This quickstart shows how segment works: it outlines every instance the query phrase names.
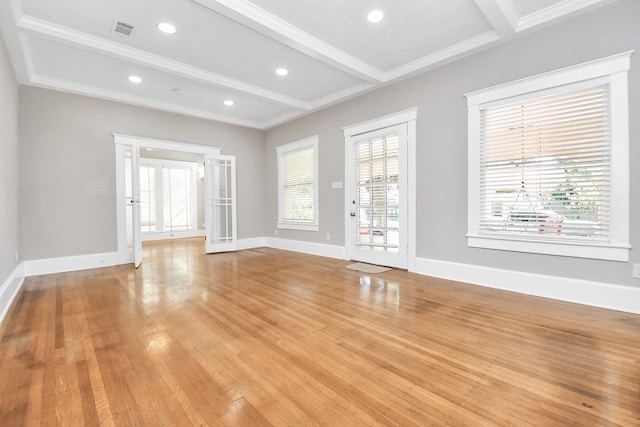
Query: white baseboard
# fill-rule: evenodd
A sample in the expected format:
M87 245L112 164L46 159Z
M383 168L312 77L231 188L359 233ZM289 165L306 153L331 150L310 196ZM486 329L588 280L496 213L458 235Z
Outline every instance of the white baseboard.
M196 237L205 237L205 230L190 230L186 231L160 232L141 233L141 241L151 241L164 240L185 238Z
M8 311L18 292L21 288L25 278L24 269L24 263L19 263L14 270L4 282L0 288L0 323L3 321Z
M515 271L423 258L416 258L416 273L476 285L608 309L640 314L640 288L576 279ZM118 265L132 261L120 260L117 252L95 254L26 261L22 262L0 288L0 320L5 315L26 276L49 274ZM238 240L238 250L255 248L263 246L338 259L344 259L345 251L343 246L332 245L271 237L257 237Z
M338 259L344 259L345 255L345 251L343 246L340 246L318 243L270 237L266 237L266 246L274 248L292 251L321 256Z
M266 246L266 237L257 237L255 238L238 239L237 244L237 249L240 250L257 248Z
M54 258L24 261L24 270L25 276L29 276L58 273L105 267L122 264L123 262L119 257L118 252L110 252L106 253L101 253L73 256Z
M519 293L586 305L614 310L640 314L640 288L562 277L514 271L422 258L417 258L417 273L430 276Z

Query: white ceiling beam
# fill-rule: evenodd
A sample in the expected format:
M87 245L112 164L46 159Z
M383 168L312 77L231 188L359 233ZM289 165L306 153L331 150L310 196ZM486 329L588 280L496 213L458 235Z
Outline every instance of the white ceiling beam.
M476 4L499 35L503 38L508 38L514 35L517 29L520 17L512 0L474 0Z
M384 82L384 72L373 66L305 32L293 25L245 0L191 0L206 8L227 17L248 27L270 38L356 77L371 83Z
M287 107L303 110L310 110L312 107L311 103L304 101L218 74L214 73L138 49L133 48L98 37L61 26L24 14L17 22L18 28L58 41L64 41L90 50L99 52L113 57L125 59L135 63L214 86L224 88L258 97Z

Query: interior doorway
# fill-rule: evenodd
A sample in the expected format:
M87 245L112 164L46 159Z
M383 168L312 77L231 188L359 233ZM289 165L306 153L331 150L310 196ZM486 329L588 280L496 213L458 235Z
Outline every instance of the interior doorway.
M137 269L142 261L143 226L147 232L147 239L187 237L205 235L205 253L237 250L235 156L221 156L219 148L125 135L114 134L116 157L116 198L118 254L120 264L133 262ZM167 193L163 190L162 197L171 197L171 188L186 187L188 182L189 189L202 194L199 205L196 196L187 201L183 200L173 206L171 200L158 204L156 186L171 187ZM198 181L201 176L202 182L198 190ZM152 226L155 230L150 238ZM163 163L166 167L158 169ZM153 175L153 184L149 181Z

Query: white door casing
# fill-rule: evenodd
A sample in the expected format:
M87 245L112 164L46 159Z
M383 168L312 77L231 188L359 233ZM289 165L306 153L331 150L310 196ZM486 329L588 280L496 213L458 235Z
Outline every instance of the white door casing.
M416 217L415 213L416 177L416 125L417 109L413 108L350 126L344 128L345 140L345 259L407 269L415 273L416 265Z

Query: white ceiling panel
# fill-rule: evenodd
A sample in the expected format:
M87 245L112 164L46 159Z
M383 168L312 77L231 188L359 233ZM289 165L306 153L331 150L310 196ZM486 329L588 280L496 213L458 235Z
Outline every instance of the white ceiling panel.
M19 81L23 83L262 129L266 129L392 82L474 53L488 46L507 41L525 31L530 32L615 1L610 0L180 0L0 0L0 29ZM114 34L111 29L118 20L134 27L130 38ZM376 25L366 21L366 13L375 8L382 9L386 17ZM178 29L173 35L157 30L160 22L169 22ZM139 86L128 82L126 77L134 72L144 80ZM288 76L277 76L274 71L280 67L287 68ZM234 100L232 108L223 104L225 98Z
M148 52L253 85L310 102L331 92L341 91L360 82L350 75L267 37L190 0L81 0L25 0L23 9L26 14L58 25ZM122 21L135 27L130 37L111 32L115 21ZM163 34L157 27L160 22L170 22L177 28L176 34ZM278 67L285 67L291 72L286 80L274 74Z
M291 24L329 44L384 71L388 71L492 29L488 21L472 0L386 0L364 1L328 0L254 0L253 3L271 13L277 15ZM385 15L383 21L373 24L367 21L367 13L374 9L383 10Z
M77 87L79 92L82 88L96 88L96 93L129 99L143 105L178 112L190 112L204 117L236 119L238 123L252 124L257 128L261 122L293 112L290 108L274 103L256 99L248 95L231 91L225 88L215 87L192 80L126 61L105 56L98 53L55 41L36 37L30 37L30 44L34 59L33 65L36 75L46 76L51 80L67 81L70 88ZM142 83L132 83L127 78L132 75L142 78ZM224 106L224 100L233 100L234 106Z

